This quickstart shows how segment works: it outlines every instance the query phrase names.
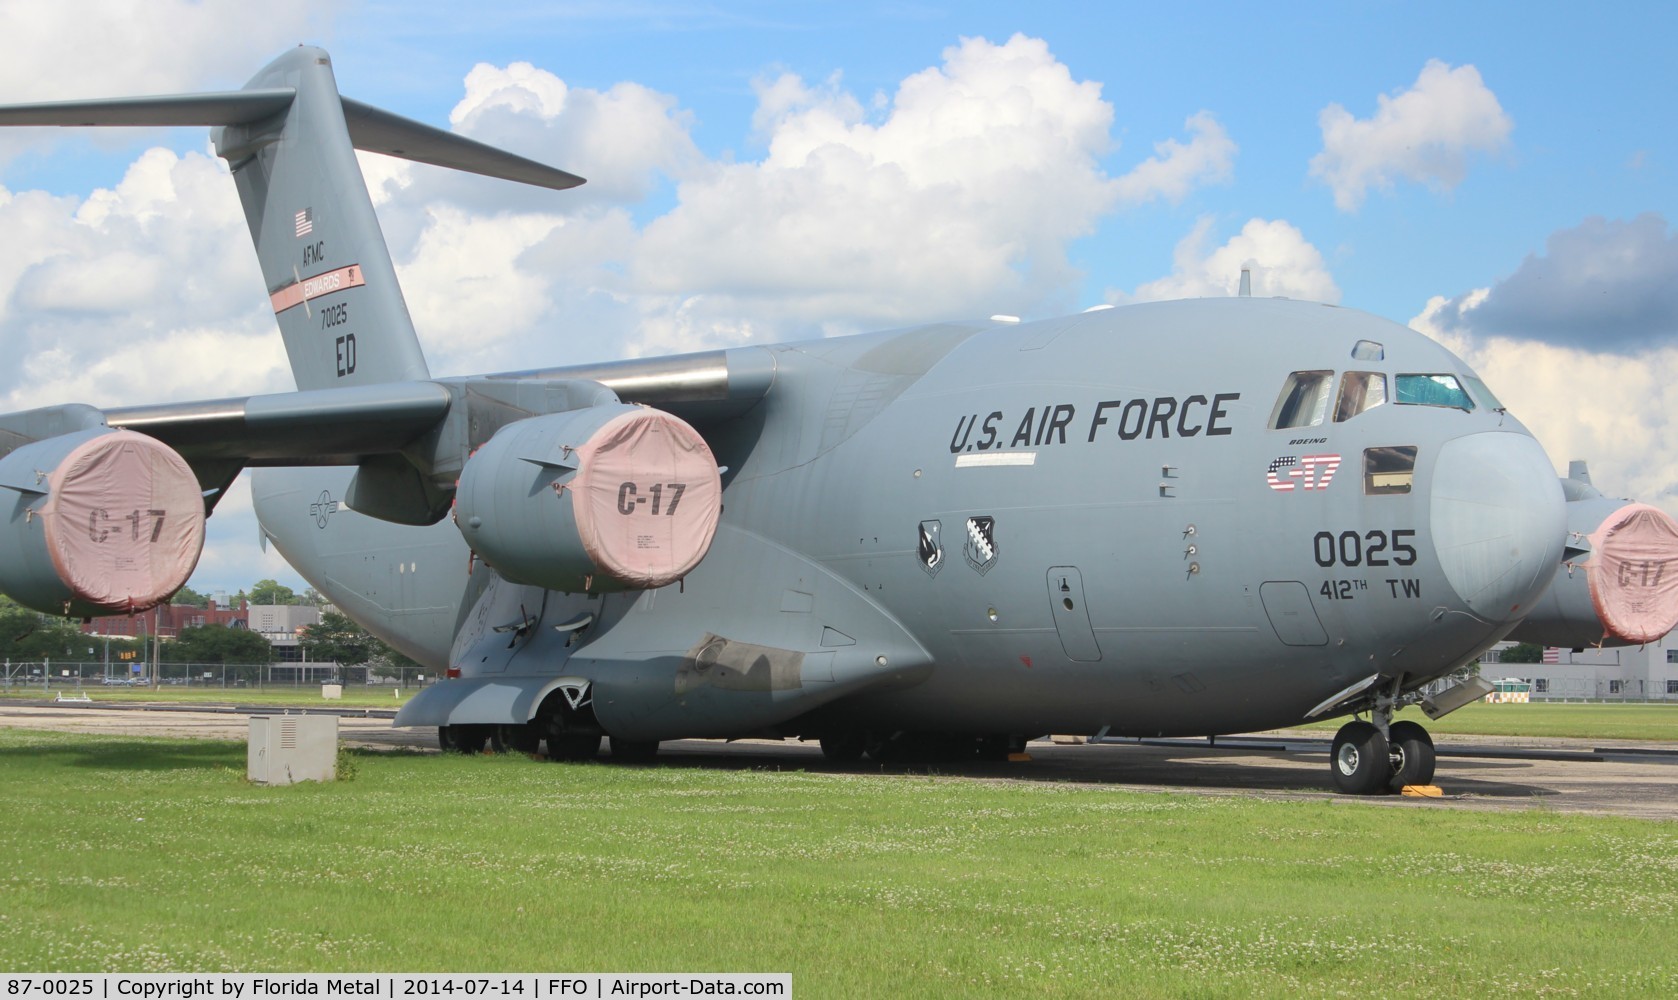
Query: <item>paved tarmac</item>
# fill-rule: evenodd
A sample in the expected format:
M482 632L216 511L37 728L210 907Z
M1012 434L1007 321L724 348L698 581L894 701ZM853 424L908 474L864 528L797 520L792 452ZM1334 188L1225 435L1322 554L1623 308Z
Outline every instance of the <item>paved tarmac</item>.
M659 766L784 769L839 773L929 774L968 780L1069 782L1126 789L1290 799L1324 799L1351 805L1405 808L1540 809L1678 821L1678 748L1574 740L1447 736L1438 738L1440 756L1435 783L1445 794L1440 799L1342 796L1333 790L1324 734L1313 732L1267 738L1220 738L1216 746L1200 740L1082 744L1032 743L1029 762L916 765L828 763L814 744L793 742L682 740L662 744ZM249 714L274 714L275 709L193 710L0 702L0 726L95 733L246 740ZM392 729L389 718L340 714L340 738L347 746L436 750L436 729Z

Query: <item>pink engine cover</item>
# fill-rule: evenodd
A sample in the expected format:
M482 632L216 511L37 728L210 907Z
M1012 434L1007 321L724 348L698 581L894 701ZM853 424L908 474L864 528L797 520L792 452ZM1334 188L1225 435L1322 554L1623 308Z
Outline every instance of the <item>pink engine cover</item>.
M90 439L72 450L47 477L47 498L36 514L42 519L44 543L60 578L76 598L107 612L122 613L144 610L161 602L185 584L200 557L204 539L204 505L198 480L186 462L168 446L141 434L120 431Z
M683 577L702 561L714 536L721 510L721 486L715 458L703 438L682 420L654 409L641 409L611 418L576 449L581 459L578 475L564 487L571 494L578 536L588 557L601 571L632 587L662 587Z
M1678 626L1678 522L1662 510L1646 504L1633 503L1615 510L1589 537L1594 555L1586 565L1592 602L1607 635L1636 643L1654 642Z

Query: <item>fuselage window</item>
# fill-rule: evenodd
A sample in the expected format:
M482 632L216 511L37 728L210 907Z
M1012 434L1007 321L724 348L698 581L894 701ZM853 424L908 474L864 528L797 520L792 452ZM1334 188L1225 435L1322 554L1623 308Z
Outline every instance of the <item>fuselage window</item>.
M1371 496L1407 494L1411 491L1418 448L1414 446L1367 447L1364 452L1364 493Z
M1447 374L1401 374L1394 377L1396 390L1394 400L1398 404L1431 406L1455 408L1470 411L1474 408L1474 401L1463 388L1455 376Z
M1276 429L1317 426L1324 422L1333 390L1333 371L1302 371L1289 374L1274 409L1270 427Z
M1373 372L1347 372L1342 375L1339 399L1333 420L1343 422L1374 407L1384 404L1387 400L1385 374Z

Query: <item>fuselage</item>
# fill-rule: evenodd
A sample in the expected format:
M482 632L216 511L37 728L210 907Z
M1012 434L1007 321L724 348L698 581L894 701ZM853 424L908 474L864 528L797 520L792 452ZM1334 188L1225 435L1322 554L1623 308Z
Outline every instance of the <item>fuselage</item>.
M1027 324L956 324L772 347L774 385L748 413L699 425L725 471L722 524L706 558L681 584L645 593L498 597L549 624L586 610L595 621L566 646L547 640L495 663L458 639L492 581L448 520L424 529L386 524L342 508L346 469L256 469L253 493L265 532L308 581L375 632L434 668L584 676L596 683L602 720L643 738L732 735L820 724L977 733L1109 732L1136 735L1232 733L1295 723L1332 694L1376 673L1408 689L1458 667L1510 631L1551 581L1565 535L1562 492L1541 448L1451 353L1410 329L1354 311L1292 301L1240 298L1140 305ZM772 682L694 688L693 662L707 635L798 655Z

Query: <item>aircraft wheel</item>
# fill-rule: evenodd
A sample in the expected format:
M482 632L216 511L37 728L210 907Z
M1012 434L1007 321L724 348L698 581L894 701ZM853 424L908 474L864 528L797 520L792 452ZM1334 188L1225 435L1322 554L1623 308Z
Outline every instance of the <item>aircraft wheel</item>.
M1343 726L1334 739L1331 751L1331 769L1336 786L1344 793L1363 795L1374 794L1387 790L1391 772L1388 741L1373 724L1355 720Z
M1389 735L1392 777L1389 786L1396 791L1407 785L1431 785L1435 774L1436 754L1431 738L1423 726L1411 721L1399 721L1389 726Z
M481 725L457 724L440 728L440 738L445 750L470 755L483 753L490 738L490 727Z
M608 740L611 755L617 761L627 763L637 763L650 762L656 757L659 747L659 741L635 741L625 740L612 735Z
M532 725L501 725L496 727L495 734L492 738L492 747L498 752L516 752L530 754L537 752L541 737L540 732Z
M978 740L978 758L983 761L994 762L1007 762L1012 754L1022 752L1027 741L1023 737L1013 736L984 736Z
M593 759L599 751L600 738L598 734L578 733L550 734L547 738L548 758L554 761L583 761Z
M865 753L870 760L883 763L901 761L904 756L901 743L896 734L882 737L870 735L866 738Z
M854 762L860 759L867 750L868 742L866 733L859 731L848 731L821 737L820 744L823 754L828 760L838 762Z

